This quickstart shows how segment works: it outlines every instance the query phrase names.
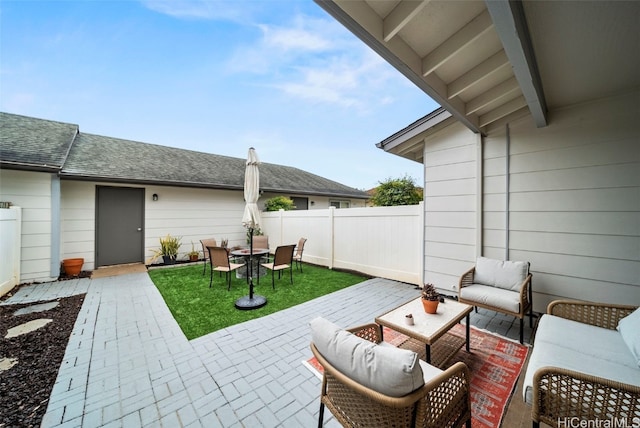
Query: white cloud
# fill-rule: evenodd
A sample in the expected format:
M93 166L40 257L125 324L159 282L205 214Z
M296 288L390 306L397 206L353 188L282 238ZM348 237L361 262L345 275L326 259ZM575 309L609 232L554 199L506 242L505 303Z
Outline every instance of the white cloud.
M276 25L259 24L260 36L253 44L241 46L236 50L228 64L229 71L233 73L248 73L258 77L251 83L266 87L277 88L288 96L316 103L330 104L346 108L355 108L362 113L369 110L378 88L383 87L391 79L397 80L397 73L390 72L390 67L376 54L332 20L296 15L288 25ZM392 102L392 98L388 96L382 100L376 99L375 104Z
M281 28L262 24L258 26L263 31L263 47L270 49L289 51L310 52L314 52L327 50L330 45L329 41L318 34L315 34L302 28Z
M202 0L141 0L142 4L149 9L159 13L182 19L224 20L235 21L242 21L249 11L250 2L237 2Z

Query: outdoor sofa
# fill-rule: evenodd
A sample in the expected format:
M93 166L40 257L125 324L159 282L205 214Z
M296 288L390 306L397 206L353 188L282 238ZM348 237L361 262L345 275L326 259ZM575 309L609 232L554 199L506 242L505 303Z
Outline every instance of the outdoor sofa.
M579 426L640 426L640 309L633 306L559 300L551 303L537 325L534 344L523 385L524 402L532 406L532 427L538 427L540 422L556 427Z

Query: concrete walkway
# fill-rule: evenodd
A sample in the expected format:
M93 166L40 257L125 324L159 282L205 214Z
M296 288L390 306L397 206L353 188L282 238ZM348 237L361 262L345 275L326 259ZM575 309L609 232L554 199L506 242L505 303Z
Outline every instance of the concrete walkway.
M147 274L139 273L112 277L56 282L23 287L3 304L13 304L48 300L83 293L88 293L75 324L41 427L303 427L316 426L319 407L320 380L301 364L311 357L308 321L318 315L346 327L373 321L374 317L417 296L413 285L382 279L372 279L346 289L271 315L227 328L190 341L185 337ZM514 338L518 338L518 325L512 318L485 311L472 317L472 324ZM337 427L337 423L325 411L325 427ZM531 332L528 328L524 330L528 341Z

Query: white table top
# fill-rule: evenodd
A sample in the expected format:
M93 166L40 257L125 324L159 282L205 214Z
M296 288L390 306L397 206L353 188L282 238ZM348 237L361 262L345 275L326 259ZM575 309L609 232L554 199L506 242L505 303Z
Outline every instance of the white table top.
M411 301L376 318L375 322L382 325L429 344L433 343L467 315L472 310L472 306L448 299L438 304L437 314L429 314L425 312L421 300L421 296ZM406 320L406 314L413 314L414 325L407 325Z

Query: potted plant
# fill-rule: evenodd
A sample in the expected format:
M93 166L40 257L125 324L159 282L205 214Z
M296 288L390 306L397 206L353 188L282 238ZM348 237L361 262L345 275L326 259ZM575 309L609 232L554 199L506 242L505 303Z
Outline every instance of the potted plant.
M199 251L196 250L193 241L190 243L192 244L192 248L191 251L188 252L187 255L190 261L195 262L199 260Z
M437 309L440 297L440 296L433 284L428 283L423 286L421 294L423 306L426 313L434 314L437 313Z
M78 276L80 273L84 262L84 258L69 258L62 261L64 273L68 276Z
M160 250L154 250L154 259L160 256L162 256L164 264L175 264L177 257L178 251L181 245L181 237L173 237L169 234L165 237L159 238L160 242Z

